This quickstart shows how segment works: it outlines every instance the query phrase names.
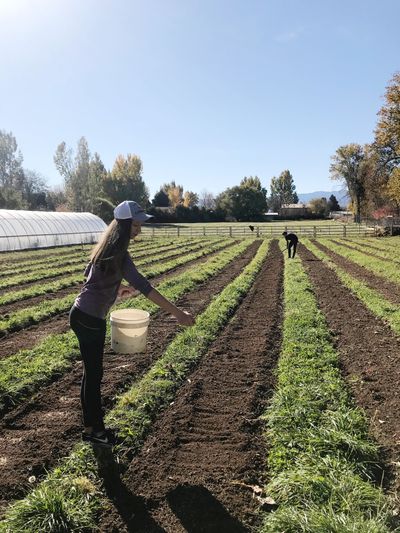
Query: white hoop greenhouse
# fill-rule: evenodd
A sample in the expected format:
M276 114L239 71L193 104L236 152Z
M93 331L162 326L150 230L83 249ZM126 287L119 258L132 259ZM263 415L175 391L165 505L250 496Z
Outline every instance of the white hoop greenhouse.
M90 213L64 212L54 212L11 210L0 209L0 251L6 251L87 243L95 243L107 226L102 219Z

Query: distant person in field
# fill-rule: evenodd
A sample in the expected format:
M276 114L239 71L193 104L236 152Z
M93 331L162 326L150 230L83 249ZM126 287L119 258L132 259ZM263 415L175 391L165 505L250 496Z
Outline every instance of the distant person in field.
M294 258L295 256L298 242L298 238L296 234L292 232L290 232L285 231L281 234L285 237L287 245L288 255L289 258ZM291 255L291 253L293 249L293 253Z
M110 448L116 441L112 431L104 427L101 399L101 382L103 374L103 355L105 342L107 313L117 298L133 292L133 288L138 290L150 300L175 317L180 325L189 326L194 325L194 318L188 313L180 309L160 294L136 268L128 251L129 241L141 233L141 224L152 218L135 201L124 201L114 209L114 218L91 254L90 261L85 271L86 280L70 312L70 326L78 338L84 369L81 387L81 400L84 428L81 440ZM129 282L130 288L121 286L122 278Z

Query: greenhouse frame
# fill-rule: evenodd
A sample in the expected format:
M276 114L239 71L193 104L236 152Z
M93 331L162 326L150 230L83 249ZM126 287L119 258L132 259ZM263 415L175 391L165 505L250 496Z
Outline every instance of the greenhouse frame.
M102 219L91 213L29 211L0 209L0 251L6 251L41 248L77 244L88 244L97 242L107 226Z

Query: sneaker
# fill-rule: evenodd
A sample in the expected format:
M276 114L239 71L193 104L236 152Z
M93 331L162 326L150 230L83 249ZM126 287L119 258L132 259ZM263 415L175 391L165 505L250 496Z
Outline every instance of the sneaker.
M115 443L115 436L111 430L107 429L102 432L94 432L90 433L82 432L82 441L104 447L112 447Z

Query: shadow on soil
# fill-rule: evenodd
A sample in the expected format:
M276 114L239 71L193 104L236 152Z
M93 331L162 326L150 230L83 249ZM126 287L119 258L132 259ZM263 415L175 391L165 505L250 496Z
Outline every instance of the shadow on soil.
M179 486L167 494L167 499L171 509L180 521L185 530L189 533L219 533L223 532L230 533L244 533L248 531L241 523L231 516L228 512L214 496L205 488L201 486Z
M184 529L189 533L245 533L249 530L233 517L229 513L225 508L205 487L185 485L175 488L167 494L167 501L172 511L181 523ZM165 533L165 530L156 523L147 510L149 502L145 499L130 492L121 479L121 470L111 449L92 446L98 466L98 472L103 482L106 493L114 505L129 532Z
M133 532L144 531L154 533L165 533L164 529L160 528L147 511L145 499L131 493L121 479L120 465L116 461L112 450L106 448L92 447L97 461L99 475L103 481L106 494L110 498L129 532Z

